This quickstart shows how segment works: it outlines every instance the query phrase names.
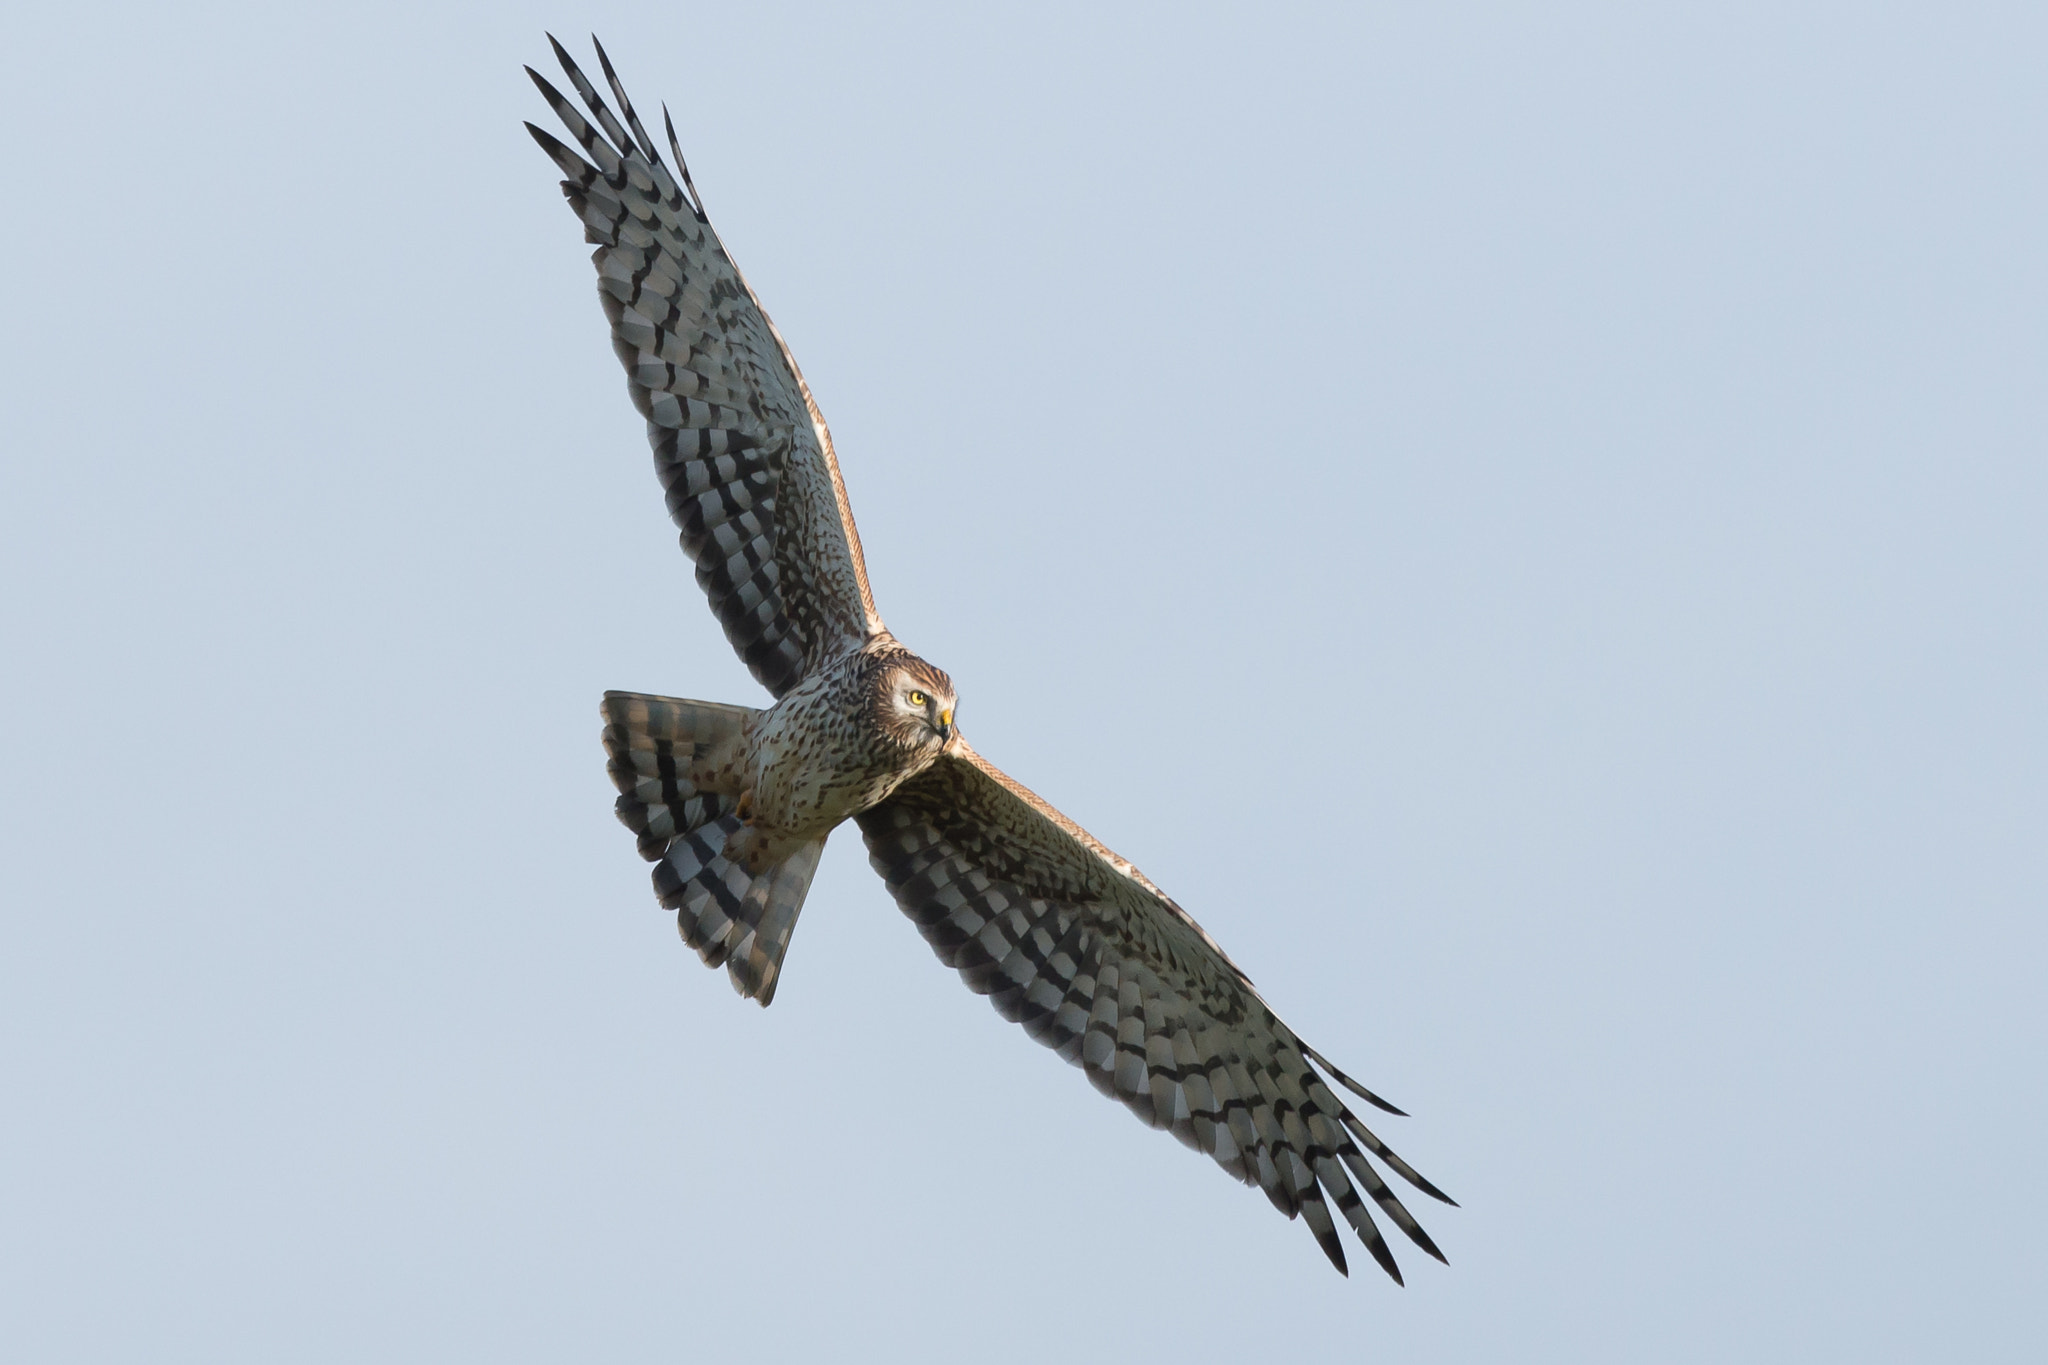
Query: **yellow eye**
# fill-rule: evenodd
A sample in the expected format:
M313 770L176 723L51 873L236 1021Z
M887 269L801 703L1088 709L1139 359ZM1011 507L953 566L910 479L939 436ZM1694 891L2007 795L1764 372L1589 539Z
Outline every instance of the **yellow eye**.
M915 707L923 707L927 701L926 695L922 691L912 690L908 696L908 702Z

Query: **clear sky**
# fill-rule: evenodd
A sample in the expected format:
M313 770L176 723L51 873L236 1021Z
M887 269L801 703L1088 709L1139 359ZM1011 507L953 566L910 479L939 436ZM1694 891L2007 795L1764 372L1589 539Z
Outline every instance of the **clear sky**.
M2044 1220L2048 495L2048 14L2037 4L707 6L50 6L12 11L0 241L0 924L0 1340L33 1361L720 1360L2036 1361L2048 1357ZM1400 1290L1356 1254L1348 1283L1265 1200L1112 1105L939 968L844 831L829 847L771 1011L744 1002L679 944L611 807L595 706L608 686L754 703L678 552L555 174L518 125L546 113L518 68L547 58L542 31L602 34L643 109L669 102L713 218L792 343L834 427L882 611L899 637L955 675L975 745L1147 870L1215 934L1308 1041L1411 1113L1385 1135L1465 1206L1422 1210L1451 1266L1408 1252Z

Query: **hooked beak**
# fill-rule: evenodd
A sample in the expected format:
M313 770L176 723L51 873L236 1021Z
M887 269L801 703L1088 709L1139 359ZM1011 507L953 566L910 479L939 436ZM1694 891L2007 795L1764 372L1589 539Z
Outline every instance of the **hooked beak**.
M953 723L953 712L950 708L940 711L938 718L939 724L938 728L943 741L950 743L956 733Z

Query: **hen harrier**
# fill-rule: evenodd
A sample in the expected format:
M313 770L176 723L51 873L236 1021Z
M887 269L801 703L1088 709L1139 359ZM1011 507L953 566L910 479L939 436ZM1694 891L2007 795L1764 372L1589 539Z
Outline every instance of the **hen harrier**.
M683 547L732 646L776 702L764 709L610 691L601 706L619 817L637 836L662 905L677 911L681 935L710 966L725 964L738 991L766 1006L826 837L851 817L895 900L965 983L1152 1126L1167 1129L1308 1225L1333 1265L1347 1271L1329 1201L1397 1283L1402 1276L1368 1209L1367 1198L1427 1254L1443 1256L1366 1157L1368 1152L1428 1195L1452 1202L1377 1138L1329 1087L1324 1075L1374 1107L1401 1114L1340 1071L1286 1027L1208 933L1134 867L978 755L955 725L957 695L949 677L896 642L876 610L829 433L794 360L710 225L664 110L673 168L664 162L599 47L614 112L561 46L549 38L589 117L529 67L528 72L583 154L529 123L528 130L565 175L561 188L595 250L600 295Z

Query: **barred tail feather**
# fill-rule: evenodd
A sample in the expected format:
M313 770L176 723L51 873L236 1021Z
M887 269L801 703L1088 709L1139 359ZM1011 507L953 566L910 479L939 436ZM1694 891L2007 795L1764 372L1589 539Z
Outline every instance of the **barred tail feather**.
M728 813L712 823L672 840L652 876L662 905L678 911L678 931L708 966L726 965L735 990L766 1007L773 999L783 958L824 846L823 838L806 844L757 877L723 856L725 841L742 826L737 816Z
M615 691L606 693L601 707L609 773L620 793L614 807L619 820L637 835L640 854L650 862L660 859L672 839L709 823L732 810L733 800L720 794L699 792L688 776L694 764L713 758L719 749L738 741L745 723L759 713L751 708Z
M757 876L724 858L725 841L742 826L730 797L698 790L689 777L694 764L717 761L720 750L738 741L747 722L759 713L751 708L625 692L607 692L601 708L609 772L620 793L615 807L619 820L636 834L641 855L654 863L653 880L661 905L677 911L680 935L710 966L726 965L736 990L765 1006L772 1000L782 961L823 848L823 840L811 842Z

